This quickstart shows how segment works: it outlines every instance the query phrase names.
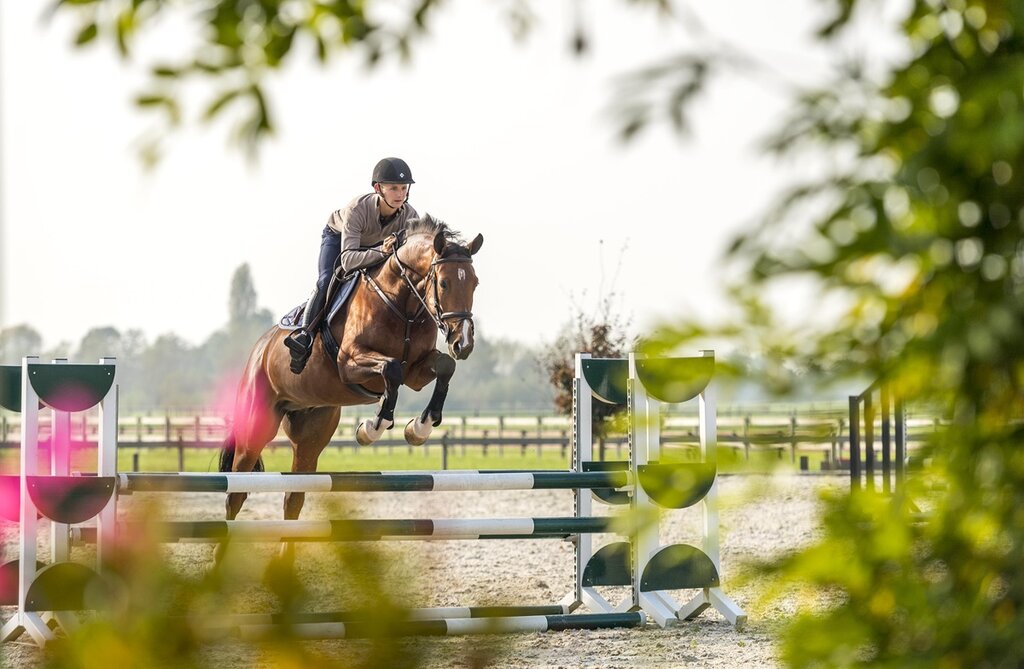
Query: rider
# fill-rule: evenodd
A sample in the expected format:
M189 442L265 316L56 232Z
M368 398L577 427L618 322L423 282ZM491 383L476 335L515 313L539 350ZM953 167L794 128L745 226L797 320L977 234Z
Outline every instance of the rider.
M323 231L319 259L319 276L314 290L307 303L300 327L285 338L284 342L291 352L291 372L301 374L312 351L314 336L322 313L325 309L329 282L339 262L344 274L382 263L393 251L397 233L405 229L409 220L418 217L417 213L408 202L410 188L414 181L408 164L403 159L388 157L379 161L373 169L371 184L374 192L356 197L347 205L331 215Z

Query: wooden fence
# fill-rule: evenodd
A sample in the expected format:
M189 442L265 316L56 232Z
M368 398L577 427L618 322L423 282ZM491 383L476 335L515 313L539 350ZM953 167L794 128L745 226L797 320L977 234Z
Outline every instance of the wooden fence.
M824 455L822 468L838 469L847 467L849 437L846 417L830 411L786 414L764 412L750 413L729 409L718 414L718 443L720 448L731 448L741 452L748 461L752 452L771 450L782 460L786 455L796 464L799 451L818 451ZM446 419L442 429L422 448L441 448L444 461L450 448L479 447L485 453L492 448L503 454L506 448L521 450L536 448L539 455L544 449L558 448L565 457L571 442L571 423L567 416L453 416ZM123 417L119 421L119 448L125 449L177 448L182 462L186 448L219 448L228 432L224 417L209 415L183 416L168 415ZM662 442L669 447L697 446L697 416L669 414L662 419ZM72 428L72 441L86 445L95 442L98 426L94 411L75 416ZM368 416L344 416L329 447L358 449L354 436L356 426ZM18 414L0 415L0 448L18 448L20 426ZM936 421L926 417L907 417L908 448L913 448L935 429ZM613 434L597 443L598 458L620 459L626 442L625 434ZM410 417L397 417L395 429L371 447L376 452L380 449L410 448L402 438L402 429ZM48 418L41 415L40 441L48 440ZM282 432L270 447L289 447Z

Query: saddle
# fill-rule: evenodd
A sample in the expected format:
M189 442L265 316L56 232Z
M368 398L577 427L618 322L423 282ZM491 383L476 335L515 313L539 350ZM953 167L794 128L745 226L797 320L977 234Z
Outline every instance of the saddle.
M326 316L322 319L318 331L322 331L326 327L329 331L329 325L345 305L354 291L355 286L361 272L357 271L339 280L333 280L328 287L328 295L326 301L328 305ZM284 315L280 320L278 325L282 330L293 331L300 327L304 311L309 302L302 302Z

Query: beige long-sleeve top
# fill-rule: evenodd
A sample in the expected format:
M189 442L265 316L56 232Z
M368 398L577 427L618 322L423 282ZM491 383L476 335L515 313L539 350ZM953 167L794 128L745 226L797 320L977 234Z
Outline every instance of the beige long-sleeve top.
M344 273L377 264L384 259L384 255L377 249L366 248L380 243L388 236L405 228L409 220L418 217L416 210L409 204L404 204L386 225L382 224L375 193L370 193L355 198L343 208L331 213L327 226L341 234L340 260Z

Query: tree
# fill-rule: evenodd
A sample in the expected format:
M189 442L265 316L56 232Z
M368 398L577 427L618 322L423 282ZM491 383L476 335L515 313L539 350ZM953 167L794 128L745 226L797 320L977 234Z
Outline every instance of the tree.
M193 80L214 81L214 89L200 117L206 122L231 109L240 110L232 137L251 151L274 129L273 115L264 82L268 75L294 60L293 46L311 44L317 61L323 65L332 58L350 51L363 58L369 68L387 58L408 58L415 39L421 36L440 2L436 0L415 0L408 15L392 22L380 18L381 13L372 11L383 2L322 2L315 0L272 2L256 0L168 3L163 0L62 0L56 4L57 11L74 15L79 23L73 42L82 47L100 39L112 41L122 58L131 58L135 43L167 14L185 15L201 38L172 60L153 64L147 89L136 97L138 107L159 112L162 119L143 148L143 157L151 162L159 158L164 138L183 123L183 89Z
M761 228L741 234L729 256L743 270L733 292L748 318L719 327L692 320L669 325L649 349L656 353L710 335L751 344L744 325L758 320L797 368L867 375L887 382L907 401L940 406L953 424L933 440L930 460L902 494L888 500L867 492L830 499L824 510L825 530L818 543L767 570L813 592L837 592L834 606L804 612L787 628L784 654L791 667L862 666L938 667L1016 666L1024 662L1024 584L1019 567L1024 556L1022 416L1024 370L1024 262L1020 231L1024 221L1024 100L1024 2L917 2L912 3L898 33L908 57L880 75L856 66L845 67L828 86L804 92L769 147L782 155L850 155L817 179L791 189ZM781 325L762 297L773 283L796 276L817 281L823 298L850 305L838 322L827 328ZM824 42L855 38L851 25L869 3L838 0L826 3L837 16L818 35ZM928 517L919 523L913 498L928 500ZM813 211L802 230L794 232L794 220Z
M25 323L0 330L0 360L5 364L20 364L23 357L27 355L39 355L42 349L42 337L35 329Z
M199 352L204 367L210 371L211 380L225 381L225 376L237 376L244 364L249 351L258 338L272 326L274 319L269 310L257 308L258 300L248 263L246 263L239 266L232 276L229 295L229 320L225 327L213 333L203 344Z
M581 305L576 305L573 315L558 338L541 352L539 361L554 389L554 407L559 413L570 415L573 409L573 389L575 374L575 353L586 352L597 358L624 358L632 348L633 342L628 335L629 320L615 310L615 294L613 290L609 295L600 299L597 312L593 314L587 313ZM614 418L625 408L593 401L591 418L595 437L606 436Z
M122 350L122 340L120 332L115 327L107 326L90 329L83 338L75 354L76 361L90 363L95 362L101 357L112 357L119 358L123 357Z
M246 324L256 313L256 293L253 283L250 269L248 263L242 263L232 275L229 300L229 327L236 327Z

